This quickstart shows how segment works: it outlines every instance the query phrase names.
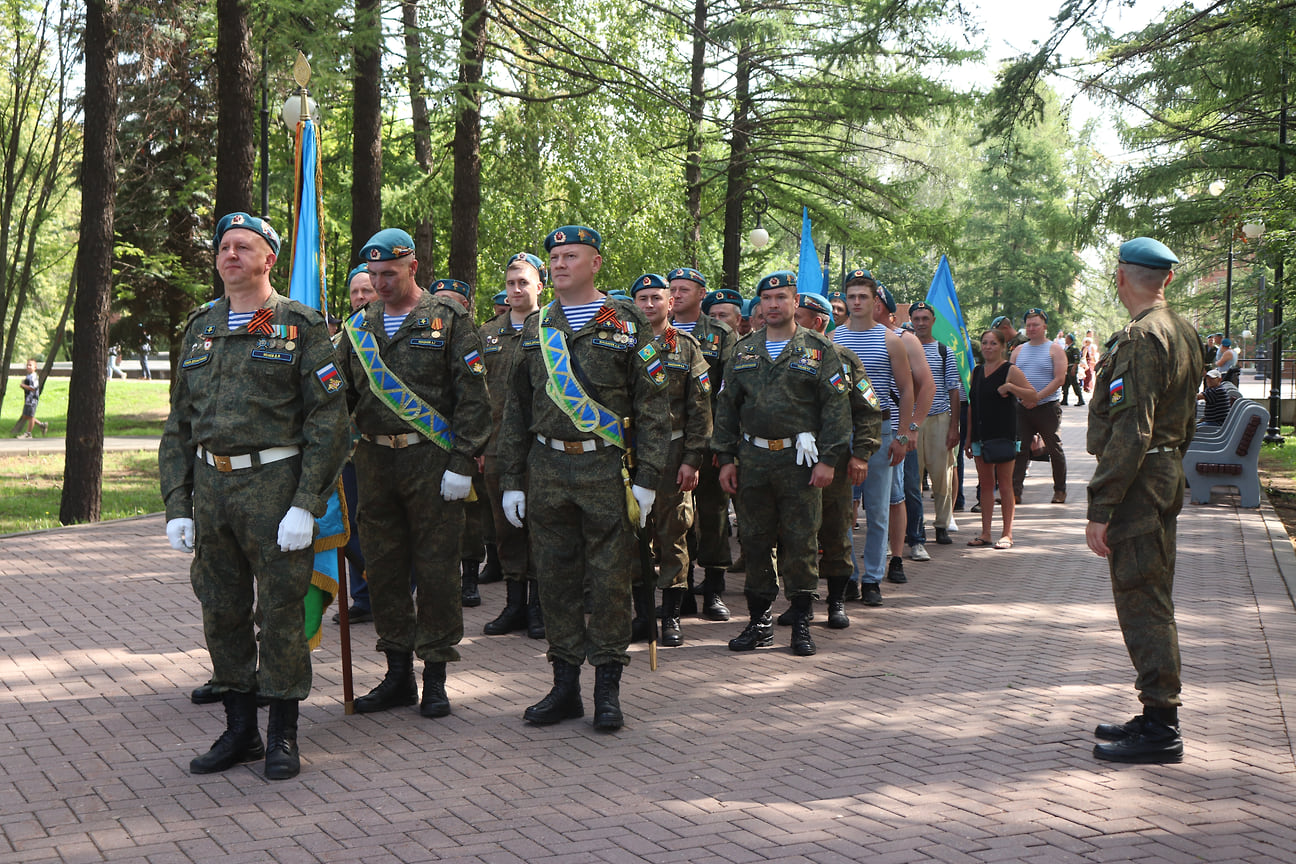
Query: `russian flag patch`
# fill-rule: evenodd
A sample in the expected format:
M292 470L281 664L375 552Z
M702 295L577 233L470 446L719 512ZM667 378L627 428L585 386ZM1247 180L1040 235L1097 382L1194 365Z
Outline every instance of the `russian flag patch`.
M334 364L330 362L316 371L316 375L326 392L331 394L341 389L343 385L343 379Z

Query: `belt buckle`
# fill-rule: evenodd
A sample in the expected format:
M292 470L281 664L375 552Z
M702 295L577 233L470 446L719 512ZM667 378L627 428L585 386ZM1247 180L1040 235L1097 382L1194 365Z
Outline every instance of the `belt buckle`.
M771 451L781 451L785 447L783 439L767 439L768 449Z
M406 447L408 443L407 439L405 435L391 435L386 437L388 437L390 442L390 447L393 449L402 449Z
M222 456L214 454L210 454L214 462L214 467L219 471L223 473L227 473L233 470L231 464L230 456Z
M578 441L562 441L563 447L565 453L570 454L580 454L585 453L584 442Z

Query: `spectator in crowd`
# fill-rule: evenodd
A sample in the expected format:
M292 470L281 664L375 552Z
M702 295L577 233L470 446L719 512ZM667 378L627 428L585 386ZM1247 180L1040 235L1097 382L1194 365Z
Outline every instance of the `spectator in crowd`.
M1059 391L1065 378L1067 362L1064 351L1046 338L1047 315L1042 309L1034 308L1025 312L1024 321L1028 341L1014 349L1011 355L1011 362L1020 368L1037 394L1034 399L1020 400L1018 408L1018 432L1025 444L1017 455L1017 462L1013 475L1013 490L1017 503L1021 503L1026 470L1032 455L1029 444L1036 434L1042 439L1051 464L1054 490L1051 503L1063 504L1066 497L1066 462L1059 434L1061 416Z
M1203 391L1197 395L1198 400L1204 402L1204 411L1202 420L1198 424L1198 428L1207 427L1221 427L1225 421L1232 403L1228 389L1224 385L1221 372L1218 368L1210 368L1204 375Z

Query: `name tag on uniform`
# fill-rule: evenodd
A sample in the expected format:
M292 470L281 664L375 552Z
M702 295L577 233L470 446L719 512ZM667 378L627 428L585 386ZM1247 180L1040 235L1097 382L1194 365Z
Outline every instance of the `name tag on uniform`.
M817 365L813 366L809 363L803 360L789 362L789 370L811 375L817 375Z
M711 343L707 343L702 346L702 353L708 358L714 359L720 356L719 347Z
M501 351L503 346L497 342L494 344L488 344L484 346L483 351L486 354L492 354Z
M743 359L734 361L732 368L735 371L743 371L757 368L759 365L759 358L751 358L749 359Z
M540 340L538 336L534 338L524 338L521 347L524 349L535 349L540 347Z
M294 359L294 355L289 352L258 349L253 349L250 356L254 359L285 363L292 363Z
M690 371L691 367L689 363L671 360L667 360L665 364L668 369L675 371L687 372Z
M196 355L186 359L181 363L181 368L186 370L200 366L208 362L211 358L211 353Z
M626 336L626 341L622 342L616 341L616 337L611 337L603 338L596 335L592 340L593 345L604 348L620 351L624 351L633 346L633 345ZM617 334L623 336L626 334Z
M411 347L421 349L442 349L445 345L445 339L420 338L413 337L406 340Z

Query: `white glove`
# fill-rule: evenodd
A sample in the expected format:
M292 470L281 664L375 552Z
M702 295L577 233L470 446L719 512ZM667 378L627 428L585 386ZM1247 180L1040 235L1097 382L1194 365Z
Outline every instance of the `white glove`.
M521 491L512 490L502 492L502 508L508 522L518 529L524 528L523 521L526 512L525 493Z
M166 534L172 548L178 551L187 552L193 552L195 541L195 528L194 521L189 518L175 518L168 521L166 525Z
M312 545L314 530L314 518L310 512L303 508L292 506L281 521L278 531L278 544L282 552L300 551Z
M645 527L653 506L655 500L656 494L655 490L649 489L635 484L632 488L632 493L640 508L639 527L641 528Z
M796 435L797 464L807 467L812 467L818 460L817 444L813 432L803 432Z
M459 501L467 498L472 488L472 482L471 477L446 470L443 475L440 492L444 500L448 502Z

